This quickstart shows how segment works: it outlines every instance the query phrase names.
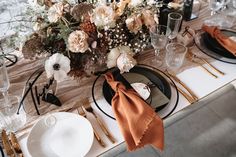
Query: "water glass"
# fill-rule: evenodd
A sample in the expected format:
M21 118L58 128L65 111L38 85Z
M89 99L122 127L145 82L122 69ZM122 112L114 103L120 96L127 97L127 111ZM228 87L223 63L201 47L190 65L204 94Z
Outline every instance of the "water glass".
M6 107L2 106L0 108L0 130L3 129L7 130L8 131L12 131L14 132L18 130L22 127L23 127L26 122L26 113L25 113L23 108L20 109L19 114L16 114L18 107L18 105L20 101L20 97L11 95L9 97L8 95L8 100L11 105L11 108L7 108L10 109L11 113L6 113L5 110ZM3 104L5 100L4 99L0 99L0 104Z
M209 6L211 10L211 15L213 15L222 8L225 2L225 0L210 0L209 5Z
M166 63L169 68L170 68L176 69L182 66L185 56L187 52L187 48L183 45L179 43L171 43L166 46Z
M236 7L236 0L232 0L232 4L235 9Z
M171 12L173 13L169 13L168 16L167 26L170 30L170 32L169 39L172 40L177 37L180 27L182 21L182 17L183 18L181 14L176 12Z
M4 101L5 99L4 103L1 104L1 107L5 108L3 112L3 114L8 114L10 113L11 103L9 101L8 95L8 91L10 84L7 72L7 69L5 65L5 60L4 62L3 56L0 56L0 91L3 95L4 97Z
M164 49L168 41L168 36L170 32L169 28L163 25L159 25L152 27L150 30L151 43L155 50L155 57L153 61L153 63L157 65L158 66L160 66L162 64L162 60L159 58L158 58L160 51L160 50Z

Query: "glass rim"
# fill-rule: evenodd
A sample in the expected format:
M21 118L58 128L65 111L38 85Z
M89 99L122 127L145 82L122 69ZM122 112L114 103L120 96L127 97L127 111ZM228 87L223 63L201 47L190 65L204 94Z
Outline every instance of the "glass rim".
M173 20L182 20L182 16L183 17L180 13L176 12L172 12L168 14L168 18L172 19ZM170 16L174 14L179 16L179 18L174 18Z
M166 32L171 29L166 25L159 24L161 25L158 24L154 26L152 26L149 30L149 32L152 34L159 34L157 33L151 30L153 30L154 27L156 31L157 28L159 28L161 27L167 30L164 32ZM167 33L165 33L165 34L166 34Z
M185 51L182 53L186 53L188 49L184 44L178 43L168 43L166 46L166 50L169 51L168 47L170 46L177 45L184 47Z

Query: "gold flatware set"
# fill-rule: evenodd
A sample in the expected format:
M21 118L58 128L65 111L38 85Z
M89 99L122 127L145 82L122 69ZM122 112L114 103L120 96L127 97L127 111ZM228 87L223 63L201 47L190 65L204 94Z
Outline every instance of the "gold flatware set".
M88 99L85 99L83 103L83 106L87 112L91 113L95 118L97 122L105 134L112 143L115 143L115 139L114 138L105 125L98 117L93 110L93 108L92 108Z
M14 133L12 131L9 135L9 136L7 135L6 130L3 129L2 132L1 136L2 140L3 147L6 153L9 157L23 157L23 154L17 139Z
M101 138L97 131L96 131L94 127L93 126L94 135L96 139L102 147L105 147L106 146L104 142ZM87 118L86 114L82 106L81 105L78 109L77 107L77 110L79 114L80 115L86 118Z
M218 69L209 62L206 60L202 58L201 58L194 54L190 51L189 50L188 55L193 63L197 64L198 65L205 71L210 75L214 77L214 78L218 78L218 76L212 72L198 61L199 60L207 65L208 65L209 69L210 68L217 73L221 75L225 75L225 73Z
M89 113L91 113L94 117L102 130L109 140L113 143L117 142L115 140L115 139L110 132L104 123L104 122L101 121L94 111L91 105L90 104L89 100L87 97L83 102L82 100L82 104L81 106L81 102L78 102L70 109L66 111L70 111L72 109L76 108L79 115L83 116L83 117L87 118L87 116L85 110ZM106 145L99 134L98 134L97 130L93 127L94 135L99 144L103 147L106 147Z
M165 73L176 82L183 88L187 91L185 91L182 89L177 85L175 86L177 86L177 90L188 100L191 104L199 99L193 91L178 78L175 74L171 73L170 72L166 70Z

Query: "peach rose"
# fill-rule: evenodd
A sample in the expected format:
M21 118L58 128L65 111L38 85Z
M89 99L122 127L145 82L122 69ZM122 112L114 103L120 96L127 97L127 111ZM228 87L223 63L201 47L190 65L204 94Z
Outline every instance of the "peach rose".
M87 49L88 51L89 46L87 41L88 37L88 35L83 31L78 30L73 32L69 35L68 40L68 47L70 51L77 53L84 53Z
M127 28L132 32L136 34L142 27L142 18L140 14L136 15L132 15L126 19L125 23L126 21L126 24Z
M154 13L150 10L145 10L143 11L142 12L142 18L145 25L149 28L150 28L156 25L156 23L154 17Z

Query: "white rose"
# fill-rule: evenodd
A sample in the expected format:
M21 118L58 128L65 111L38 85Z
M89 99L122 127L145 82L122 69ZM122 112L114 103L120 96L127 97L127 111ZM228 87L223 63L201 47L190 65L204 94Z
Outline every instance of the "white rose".
M111 68L116 66L117 58L119 57L120 53L119 49L117 48L113 48L110 52L107 57L107 67L110 68Z
M156 2L155 0L147 0L147 4L149 5L153 5L157 3Z
M94 24L98 27L103 28L113 28L115 25L115 14L114 10L111 7L104 5L100 6L97 6L93 11L93 13L91 17L91 21L95 23Z
M133 68L137 63L137 62L132 56L132 55L126 53L122 53L117 59L117 67L119 68L120 72L120 73L129 72L129 70Z
M53 5L53 6L49 8L48 13L48 18L49 22L54 23L58 21L63 15L63 7L64 9L63 3L60 2Z
M129 7L137 7L137 6L142 4L143 2L143 0L131 0L129 4Z
M107 63L107 67L110 68L117 66L120 70L121 73L126 72L127 72L137 64L136 60L133 58L134 54L132 50L127 46L118 46L120 47L113 48L108 55Z

